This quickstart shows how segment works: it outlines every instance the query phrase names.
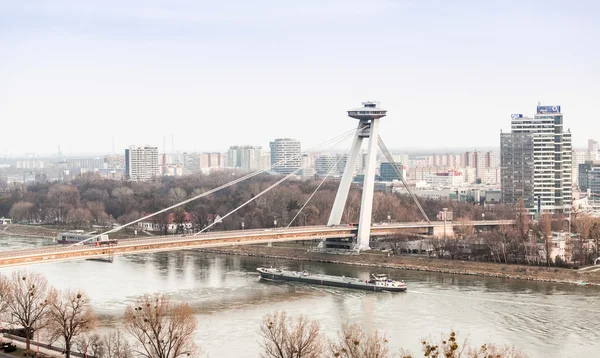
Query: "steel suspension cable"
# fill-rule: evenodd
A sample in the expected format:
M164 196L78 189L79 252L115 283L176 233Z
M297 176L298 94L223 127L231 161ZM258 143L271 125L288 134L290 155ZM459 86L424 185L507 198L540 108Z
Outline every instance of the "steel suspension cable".
M336 162L332 167L327 174L316 188L293 218L288 224L286 228L289 228L291 225L314 196L323 184L333 172L343 157L343 154Z
M420 204L417 198L409 187L405 180L403 175L398 168L391 154L387 148L380 135L378 138L378 143L379 147L382 151L387 160L392 164L392 166L400 178L404 186L410 195L420 211L423 216L428 223L432 223L431 222Z
M247 205L260 197L272 189L291 177L296 175L296 173L305 168L308 165L302 165L297 168L291 173L287 174L287 175L258 194L254 196L239 206L220 218L220 221L215 221L198 232L194 234L194 236L198 235L209 229L211 227L222 221L222 220L236 212ZM328 149L329 150L336 146L340 143L346 140L355 134L353 133L348 133L348 135L337 142ZM324 153L315 158L318 159L326 154Z
M117 232L126 227L132 225L183 205L204 197L257 175L267 172L270 169L264 169L255 171L239 178L208 191L187 199L163 209L114 228L80 241L78 243L67 246L70 247L80 245L104 235ZM333 138L313 147L309 148L305 153L316 150L316 149L336 140L341 137L345 139L348 135L353 133L356 129L352 129ZM286 163L291 160L301 157L303 153L301 153L292 157L283 159L270 167L272 168L277 167Z

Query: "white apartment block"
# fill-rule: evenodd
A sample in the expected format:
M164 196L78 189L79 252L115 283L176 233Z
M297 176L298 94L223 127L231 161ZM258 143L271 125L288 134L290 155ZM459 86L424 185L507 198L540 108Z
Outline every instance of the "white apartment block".
M301 167L302 162L301 147L300 141L288 138L278 138L271 142L270 141L271 157L271 169L276 172L282 174L291 174Z
M512 133L525 134L531 136L533 143L533 195L530 202L541 201L541 210L552 212L570 212L572 197L572 154L571 133L563 129L563 115L559 106L544 106L538 105L536 114L532 118L514 114L511 123ZM509 164L504 170L514 170Z
M229 167L236 168L240 169L244 171L254 171L264 169L262 150L261 146L242 145L240 146L231 146L228 151L227 160Z
M159 162L158 147L145 145L147 146L131 146L125 150L125 154L126 174L129 180L136 181L144 181L149 180L159 175Z

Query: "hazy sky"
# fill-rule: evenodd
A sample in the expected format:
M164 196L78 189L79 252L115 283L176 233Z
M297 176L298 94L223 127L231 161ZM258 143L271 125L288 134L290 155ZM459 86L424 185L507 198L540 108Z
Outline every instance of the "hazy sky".
M566 126L571 128L576 147L584 145L588 137L600 138L600 74L599 1L527 1L327 0L209 1L103 0L5 1L0 1L0 117L3 134L0 140L0 154L29 152L54 153L60 143L64 153L111 152L113 136L118 153L129 144L151 144L161 146L166 135L169 150L174 133L176 150L226 150L229 145L253 144L266 146L275 137L297 137L308 148L357 125L345 112L366 100L379 100L389 115L381 123L384 140L392 148L487 147L499 145L499 129L509 129L511 113L533 114L537 102L562 105Z

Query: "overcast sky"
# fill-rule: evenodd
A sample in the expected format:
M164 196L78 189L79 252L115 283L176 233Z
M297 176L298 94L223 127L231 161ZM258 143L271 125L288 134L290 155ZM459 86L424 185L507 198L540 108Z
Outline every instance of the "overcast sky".
M199 1L115 0L89 1L80 0L28 1L0 1L0 93L1 153L56 153L59 143L64 153L111 153L113 136L117 153L130 144L152 144L162 147L164 135L169 149L174 134L176 150L220 151L237 144L267 145L275 137L291 137L301 140L304 148L315 145L357 125L345 112L366 100L378 100L389 113L380 126L389 148L498 147L500 130L510 128L510 113L534 114L537 103L562 105L566 126L572 129L575 146L583 146L589 137L600 139L600 118L596 108L600 103L599 1L546 1L308 0Z

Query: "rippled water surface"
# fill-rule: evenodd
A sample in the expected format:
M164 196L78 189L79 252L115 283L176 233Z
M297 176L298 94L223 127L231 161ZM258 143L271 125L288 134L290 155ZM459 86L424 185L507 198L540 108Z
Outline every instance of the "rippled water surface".
M405 293L377 293L290 283L272 283L260 281L255 270L259 265L280 266L313 272L368 278L371 268L269 259L213 255L190 250L173 252L132 255L116 257L113 264L90 261L78 261L33 265L28 268L45 274L52 285L59 288L82 287L93 299L97 313L101 316L103 329L119 325L122 313L127 304L143 293L163 292L178 300L186 300L197 312L199 325L196 337L208 357L257 357L260 348L259 325L264 314L277 310L284 310L293 315L302 313L319 320L327 335L334 336L342 323L350 320L359 322L369 329L376 328L387 333L392 351L403 347L419 352L419 339L428 336L439 337L440 333L455 329L478 345L488 338L495 342L513 344L533 357L572 357L595 356L600 347L600 333L596 328L600 320L599 289L593 287L480 278L395 270L384 271L396 279L404 279L410 290ZM45 240L0 238L0 250L12 247L29 247L49 244ZM15 268L5 268L0 271L7 274Z

